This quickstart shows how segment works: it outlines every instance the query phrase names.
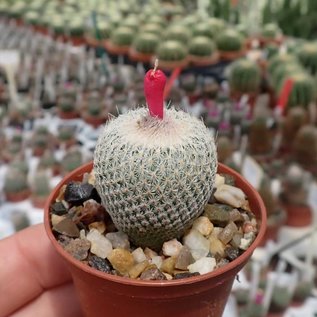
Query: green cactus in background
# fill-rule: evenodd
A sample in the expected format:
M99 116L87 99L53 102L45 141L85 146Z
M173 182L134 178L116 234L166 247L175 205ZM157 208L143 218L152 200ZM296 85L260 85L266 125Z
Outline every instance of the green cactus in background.
M146 54L154 54L158 46L159 42L159 38L157 35L150 33L140 33L135 39L132 46L138 52Z
M32 192L35 196L40 197L46 197L50 194L51 188L50 189L49 179L46 173L44 172L37 172L34 177L32 185Z
M103 204L111 216L117 228L127 233L135 245L146 246L157 250L167 240L179 237L190 227L195 218L200 215L211 194L217 165L215 144L207 129L200 120L192 117L188 114L174 109L165 109L165 116L168 120L159 121L155 118L150 117L147 109L141 108L123 115L108 123L98 140L94 156L94 171L96 178L96 187L102 199Z
M297 52L297 55L300 62L306 70L310 72L311 75L315 75L317 71L317 43L304 43L306 44L300 46Z
M68 27L69 35L75 37L83 37L85 29L84 24L84 22L80 19L75 19L69 22Z
M126 27L132 29L133 31L137 31L139 27L139 19L136 15L132 14L134 15L129 15L126 19L121 22L121 26L124 27Z
M135 35L135 31L133 29L126 27L119 27L112 32L111 39L112 43L118 46L130 46L132 43Z
M271 23L264 25L261 33L263 38L268 39L275 39L281 32L279 28L276 24L272 23Z
M195 25L193 29L193 35L194 37L203 36L213 39L215 38L217 34L217 30L216 29L212 29L208 23L200 22Z
M142 27L142 34L145 33L150 33L156 35L156 36L161 33L162 29L162 26L158 24L152 23L148 23L143 26Z
M189 54L194 56L198 56L205 57L210 56L216 51L216 47L214 42L208 38L203 36L193 37L192 39L189 43Z
M22 173L26 175L28 174L29 170L29 166L27 162L22 160L15 160L9 165L9 169L13 170L17 170L17 171Z
M18 193L25 190L29 188L26 175L16 169L9 169L6 174L4 181L4 187L3 189L5 193Z
M243 44L243 40L241 35L236 31L231 29L227 29L217 37L216 42L217 46L220 51L231 52L241 51Z
M173 25L167 29L165 34L164 37L167 40L173 40L181 42L183 44L187 44L191 36L191 34L186 27L182 26L183 25L175 24L177 25Z
M302 107L307 108L311 102L315 101L316 94L315 83L312 77L307 74L303 73L299 73L297 74L293 74L290 76L293 81L293 87L288 100L287 107L301 106ZM283 84L283 82L281 86L280 87L280 91Z
M173 40L169 40L169 41L162 42L159 46L157 50L157 55L159 59L159 60L166 61L180 61L186 58L187 55L187 51L183 44Z
M230 67L229 80L230 89L235 92L246 93L256 92L259 88L261 78L260 71L258 65L254 62L250 60L246 59L241 59L232 63Z
M78 150L75 149L66 153L66 154L62 160L61 164L62 166L63 171L66 173L68 173L72 171L83 164L83 158L82 153Z

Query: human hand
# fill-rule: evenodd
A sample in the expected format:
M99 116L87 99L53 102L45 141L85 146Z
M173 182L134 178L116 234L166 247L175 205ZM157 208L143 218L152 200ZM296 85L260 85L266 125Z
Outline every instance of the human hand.
M36 316L41 317L78 317L82 316L78 300L76 296L70 273L69 273L62 260L52 247L45 231L43 224L26 229L10 237L0 241L0 317L32 317Z

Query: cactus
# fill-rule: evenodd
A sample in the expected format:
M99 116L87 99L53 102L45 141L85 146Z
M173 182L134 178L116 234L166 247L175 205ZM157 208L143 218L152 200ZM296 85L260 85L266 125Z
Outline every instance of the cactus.
M25 14L24 18L26 23L32 25L37 25L38 23L39 17L39 13L35 11L29 11Z
M303 70L299 64L297 63L282 63L276 67L273 72L270 78L270 82L272 87L278 91L282 86L284 80L290 78L295 75L303 72Z
M162 28L159 24L149 23L143 26L142 27L142 33L150 33L155 35L160 34L161 30L162 32Z
M82 20L78 19L75 19L69 22L68 29L70 36L75 37L83 37L84 33L84 24Z
M242 42L242 38L240 34L238 32L231 29L227 29L218 36L216 41L218 49L221 51L228 52L233 52L240 51L242 48L243 43Z
M280 54L282 55L277 55L269 59L268 68L268 72L271 76L274 75L274 72L279 65L284 64L282 65L292 64L296 64L297 62L297 60L295 56L290 54Z
M127 233L136 245L158 249L164 241L181 236L190 226L196 217L200 215L211 194L217 165L215 145L212 137L202 122L181 111L173 109L166 109L163 121L150 117L147 110L141 108L122 115L108 123L99 137L94 155L94 171L96 178L96 187L107 210L118 229Z
M159 43L159 38L155 34L149 33L140 33L136 38L133 43L133 48L138 52L145 54L154 54Z
M226 26L226 22L224 20L217 18L213 17L209 17L207 20L207 23L213 31L217 33L222 31L224 30Z
M76 106L75 101L71 98L66 96L62 96L64 97L61 97L58 103L58 107L61 111L66 113L70 113L76 110Z
M130 46L132 43L134 38L135 32L133 29L127 27L123 27L123 26L114 30L111 36L111 42L116 45L119 46Z
M267 154L271 152L272 151L272 147L273 137L271 132L268 126L267 125L267 119L263 117L258 117L251 123L250 127L249 138L249 142L250 152L253 154L258 155ZM261 142L258 141L261 140Z
M275 213L276 212L277 202L275 197L273 194L271 187L271 182L269 177L265 175L262 179L260 186L258 191L263 201L266 208L267 214L269 216Z
M105 40L110 38L111 36L112 31L112 27L110 23L106 21L98 21L98 33L99 31L100 40ZM96 35L96 31L97 30L93 29L93 37L97 36ZM92 30L91 31L92 33Z
M38 167L41 168L45 169L50 168L58 164L58 162L55 157L53 152L47 150L41 158L39 162L39 163Z
M269 24L264 25L261 34L262 32L262 37L266 39L274 39L278 37L281 32L279 28L276 24L272 23L267 23Z
M166 61L180 61L185 59L187 55L187 51L185 47L180 43L176 41L170 40L169 40L160 44L157 50L157 53L159 60Z
M13 170L17 170L17 171L26 175L27 175L29 171L29 167L27 162L22 160L15 160L9 165L9 169Z
M317 71L317 44L315 43L305 43L304 45L300 46L300 47L297 53L298 58L303 67L309 71L311 75L315 75Z
M139 27L139 20L136 15L131 15L125 19L121 24L122 27L126 27L133 30L133 31L137 31Z
M50 194L51 188L50 189L49 179L45 172L37 172L34 177L32 185L32 192L35 196L40 197L46 197Z
M277 56L279 51L279 46L277 44L271 43L267 45L266 45L265 49L265 53L266 57L268 60L272 58L273 57Z
M57 16L53 16L50 21L49 24L49 25L53 31L54 34L58 36L59 35L61 35L65 33L65 22L61 17Z
M293 87L288 100L287 107L302 106L300 107L308 108L309 104L315 100L316 92L315 87L315 83L312 77L307 74L303 73L299 73L297 74L293 74L289 77L291 77L293 81ZM281 85L280 90L282 86L283 85Z
M317 128L311 125L304 125L298 132L295 138L293 146L294 156L297 161L305 167L315 167L317 163Z
M173 40L178 41L183 44L187 44L190 39L191 35L191 34L186 27L184 27L178 24L174 25L173 25L167 29L165 36L164 35L165 40Z
M99 117L103 112L103 105L98 102L92 102L87 105L87 112L88 112L90 116L95 117Z
M74 149L74 150L67 152L62 161L62 168L66 174L72 171L81 165L82 165L83 161L82 153L78 150Z
M217 153L218 161L222 163L227 164L232 157L234 150L234 148L232 142L229 138L225 136L222 136L217 139Z
M230 88L233 92L246 93L256 92L259 88L261 77L259 68L256 63L250 60L245 59L241 59L232 63L230 67L229 82Z
M217 33L216 34L216 30L214 30L206 23L197 23L194 27L193 32L193 36L195 37L199 36L203 36L207 37L211 39L214 39Z
M64 126L58 130L58 139L63 142L68 141L74 138L74 131L72 127Z
M205 57L211 56L215 51L216 49L215 45L213 41L206 37L200 36L196 37L194 37L189 43L189 54L194 56Z
M6 174L4 182L4 187L3 189L5 193L18 193L23 191L29 188L26 175L22 173L16 169L9 169Z

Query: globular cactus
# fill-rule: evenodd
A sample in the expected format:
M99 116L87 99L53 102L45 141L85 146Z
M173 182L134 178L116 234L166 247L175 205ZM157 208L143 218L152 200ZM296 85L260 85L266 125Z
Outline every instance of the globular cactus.
M35 196L40 197L46 197L50 194L51 188L50 189L49 179L46 173L44 172L37 172L34 177L32 184L32 192Z
M159 43L159 38L157 35L150 33L140 33L135 39L132 46L136 51L141 53L148 54L154 54Z
M126 27L132 29L133 31L137 31L138 30L140 21L139 20L137 16L133 14L133 15L128 16L125 20L122 21L121 25L122 27Z
M49 25L53 32L56 36L63 35L65 32L65 23L64 19L58 16L53 16L50 21L49 24Z
M261 78L260 71L258 65L254 62L250 60L246 59L241 59L232 63L230 67L229 79L229 83L231 91L236 92L243 93L247 93L256 92L259 88Z
M178 41L183 44L187 44L191 37L191 32L185 27L181 25L177 24L175 25L173 25L166 30L166 32L165 37L164 35L165 40L173 40Z
M269 24L264 25L261 33L263 38L268 39L274 39L278 37L281 33L280 29L277 25L273 23L269 23Z
M180 61L184 60L187 56L187 51L185 47L180 43L176 41L172 40L167 40L169 41L162 42L159 46L157 50L157 54L160 61Z
M293 76L297 74L303 73L304 71L301 66L297 63L282 63L276 67L272 73L270 77L270 83L272 87L278 91L281 87L285 79L291 78Z
M9 169L6 174L4 181L4 193L18 193L23 191L29 188L26 174L25 174L21 172L16 169Z
M188 229L196 218L200 215L212 192L217 166L216 151L214 142L212 137L202 122L186 113L172 109L165 109L163 119L159 120L150 116L146 109L141 108L122 115L115 119L108 122L98 140L94 156L94 171L96 178L96 187L102 199L103 204L111 216L117 228L128 234L132 242L139 246L147 246L154 249L160 248L163 242L173 238L178 238Z
M299 73L297 74L291 74L291 76L290 76L293 81L293 87L288 100L287 107L291 107L298 106L306 108L308 107L310 103L314 101L316 96L315 83L312 77L307 74L303 73ZM281 89L282 85L280 88Z
M295 56L291 54L278 54L280 55L276 55L269 59L268 64L268 72L270 76L274 75L274 71L276 70L279 65L284 64L282 65L292 64L296 64L297 62L297 60Z
M37 25L38 23L39 17L39 13L35 11L29 11L25 14L24 19L27 24L33 25Z
M73 37L82 37L84 34L84 30L85 30L84 26L84 22L80 19L75 19L70 21L68 27L69 35Z
M126 27L124 27L122 26L113 31L112 35L111 36L111 42L116 45L119 46L130 46L132 43L134 38L135 32L133 29Z
M317 163L317 128L311 125L304 125L298 132L295 138L293 146L294 157L299 163L308 168L315 167Z
M306 43L302 45L301 45L297 53L298 58L303 67L309 71L311 75L315 75L317 71L317 44L315 43Z
M218 36L216 41L218 49L221 51L228 52L236 52L241 50L243 45L243 42L242 37L237 31L230 29L228 29L224 31Z
M150 33L155 35L160 34L160 33L162 30L162 26L158 24L153 23L149 23L142 26L142 33Z
M217 32L216 30L211 28L208 23L203 23L199 22L194 26L193 31L193 36L195 37L200 36L204 36L209 38L212 39L216 38Z
M224 30L226 26L226 22L224 20L217 18L213 17L209 17L207 20L207 23L212 30L216 33L220 32Z
M195 56L204 57L212 56L216 49L215 45L213 41L206 37L200 36L192 38L192 39L189 43L189 54Z

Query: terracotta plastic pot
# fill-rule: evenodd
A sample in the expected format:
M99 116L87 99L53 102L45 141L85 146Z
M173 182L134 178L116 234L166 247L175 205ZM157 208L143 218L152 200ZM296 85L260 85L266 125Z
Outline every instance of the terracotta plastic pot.
M78 261L66 252L55 239L51 229L49 210L52 202L54 202L59 193L61 187L72 180L80 181L85 173L90 172L92 168L92 162L77 169L65 177L54 190L51 194L45 207L45 227L48 235L55 249L65 260L72 275L84 315L91 317L99 317L103 315L111 317L124 317L128 316L143 317L163 317L167 316L180 317L221 317L232 287L235 277L250 258L254 250L259 244L264 234L266 226L266 211L262 200L253 187L236 172L220 164L217 172L232 174L236 179L236 185L244 191L248 198L251 208L254 212L259 222L259 232L257 237L250 247L238 258L225 266L207 274L179 280L165 281L148 281L136 280L108 274L98 271Z
M284 207L286 211L287 215L287 219L285 225L293 227L304 227L308 226L312 224L313 216L310 206L292 205L286 205L285 203Z
M153 54L149 54L136 51L132 46L129 51L129 56L130 60L137 62L147 63L151 63L150 62L152 58Z
M10 202L15 203L20 202L29 198L31 194L31 191L28 189L26 189L22 191L17 193L12 193L6 192L4 193L5 197L6 200Z
M190 65L191 64L195 66L202 67L206 66L213 65L219 62L219 54L217 51L210 56L205 56L205 57L190 55L188 57Z

